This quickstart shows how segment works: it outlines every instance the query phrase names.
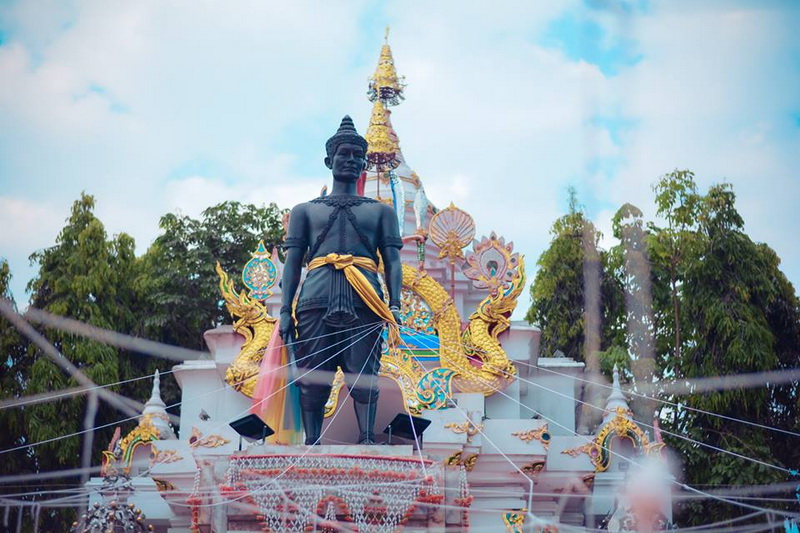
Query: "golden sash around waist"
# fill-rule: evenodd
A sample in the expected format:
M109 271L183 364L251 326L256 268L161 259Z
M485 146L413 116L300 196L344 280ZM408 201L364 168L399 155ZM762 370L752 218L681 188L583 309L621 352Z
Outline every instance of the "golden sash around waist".
M346 279L366 305L380 318L387 322L389 342L391 346L398 346L400 338L399 333L399 328L387 304L380 297L370 282L358 268L362 268L368 271L378 273L378 266L371 258L342 254L331 253L324 256L316 257L309 262L307 267L309 271L329 265L338 270L343 270Z

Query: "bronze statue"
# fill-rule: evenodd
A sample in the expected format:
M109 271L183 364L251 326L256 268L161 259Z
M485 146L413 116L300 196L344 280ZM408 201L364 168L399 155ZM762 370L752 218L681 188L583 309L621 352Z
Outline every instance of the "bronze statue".
M378 397L377 376L380 368L382 320L390 326L389 338L396 338L399 317L402 270L399 252L402 246L397 218L391 206L356 194L356 183L366 165L367 141L357 133L350 116L345 116L336 134L327 141L325 164L332 172L334 181L330 194L298 205L292 209L285 243L286 257L282 280L283 295L280 316L280 331L285 343L290 346L301 375L309 369L331 373L341 366L353 401L359 428L358 444L374 444L374 423ZM310 372L305 378L298 377L303 425L308 446L319 442L325 407L332 386ZM385 280L389 295L389 306L385 304L378 274L379 252L383 262ZM292 316L292 308L304 262L308 270Z

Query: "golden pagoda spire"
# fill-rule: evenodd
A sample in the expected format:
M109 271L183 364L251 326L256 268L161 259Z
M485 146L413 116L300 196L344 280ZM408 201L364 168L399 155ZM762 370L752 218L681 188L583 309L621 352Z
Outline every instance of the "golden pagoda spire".
M388 41L389 28L387 25L385 33L384 42L381 50L379 62L373 75L369 80L369 88L368 93L370 101L381 101L385 107L397 105L404 99L403 92L405 85L403 82L404 78L398 76L394 65L392 53Z
M380 99L375 99L369 125L365 135L368 145L367 155L368 167L379 172L397 167L399 163L398 156L400 150L397 138L390 125L385 107Z

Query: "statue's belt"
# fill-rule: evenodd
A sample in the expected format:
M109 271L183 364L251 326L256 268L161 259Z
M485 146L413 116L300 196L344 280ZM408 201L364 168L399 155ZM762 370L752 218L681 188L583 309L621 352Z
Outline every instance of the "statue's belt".
M309 271L329 265L338 270L342 270L348 282L367 306L371 310L380 318L387 322L389 342L391 346L398 346L400 338L399 333L399 328L387 304L380 298L375 289L359 268L376 273L378 272L378 266L372 258L341 254L331 253L324 256L316 257L309 262L307 267Z

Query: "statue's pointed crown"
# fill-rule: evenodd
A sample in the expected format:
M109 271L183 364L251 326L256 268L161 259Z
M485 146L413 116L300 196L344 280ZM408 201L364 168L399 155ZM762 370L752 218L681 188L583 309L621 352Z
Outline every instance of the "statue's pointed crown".
M356 144L362 146L366 154L368 144L365 138L359 135L350 116L346 114L342 120L338 130L326 143L326 152L328 157L333 157L339 144L346 142Z

